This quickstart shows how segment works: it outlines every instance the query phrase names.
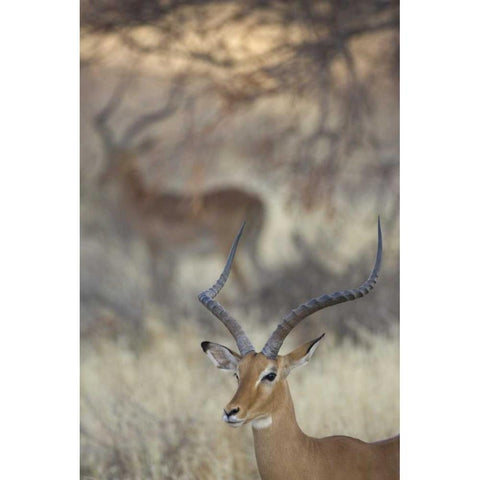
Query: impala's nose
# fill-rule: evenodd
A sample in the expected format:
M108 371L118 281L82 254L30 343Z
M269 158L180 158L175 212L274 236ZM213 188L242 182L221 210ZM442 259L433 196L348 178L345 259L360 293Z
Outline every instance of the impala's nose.
M233 427L237 427L241 426L244 422L244 419L239 419L237 416L240 410L239 406L229 410L228 409L227 411L228 407L224 411L223 419L228 425Z
M228 419L231 416L236 415L240 410L240 408L236 407L227 412L228 411L224 410L225 415Z

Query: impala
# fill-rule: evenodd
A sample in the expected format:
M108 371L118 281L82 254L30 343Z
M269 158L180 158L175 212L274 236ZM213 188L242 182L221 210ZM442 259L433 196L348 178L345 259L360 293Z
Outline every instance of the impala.
M172 294L169 290L178 262L179 254L190 252L227 255L230 247L231 239L235 234L241 221L246 219L252 227L248 233L244 261L241 265L233 268L233 273L241 288L246 290L245 269L260 274L261 266L257 252L265 218L265 205L260 195L247 189L236 186L203 187L201 178L196 179L194 192L178 192L159 190L147 181L147 176L141 167L141 157L150 151L156 143L152 140L139 141L139 137L151 128L168 118L178 109L180 87L174 86L168 97L168 101L155 110L139 116L129 123L123 132L116 132L112 125L112 117L118 110L125 94L126 83L119 84L109 101L94 118L94 127L102 143L105 160L105 165L99 179L99 187L103 188L112 185L117 188L113 211L122 219L126 220L130 229L144 239L151 259L150 266L156 299L161 291L166 299ZM159 159L158 164L166 163L167 159Z
M217 368L233 372L238 381L238 390L224 409L223 419L230 427L239 427L248 423L252 424L256 459L260 475L263 480L325 479L372 480L399 479L399 436L374 443L367 443L347 436L333 436L319 439L310 437L303 433L296 421L294 407L286 378L292 370L307 363L314 354L324 334L292 351L287 355L278 355L286 336L306 317L324 308L365 296L373 289L379 274L382 255L382 238L380 220L378 218L378 244L375 264L367 280L358 288L323 295L312 299L291 311L276 328L261 351L257 353L239 323L214 299L227 280L240 237L245 224L241 228L235 239L222 274L213 286L199 294L200 302L223 323L235 339L240 353L235 352L224 346L211 342L202 342L202 348Z

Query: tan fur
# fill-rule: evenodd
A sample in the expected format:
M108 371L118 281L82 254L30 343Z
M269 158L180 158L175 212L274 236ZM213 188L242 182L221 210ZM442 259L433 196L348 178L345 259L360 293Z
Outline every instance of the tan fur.
M262 353L250 353L238 360L238 364L234 367L239 377L238 388L233 398L225 408L226 413L239 409L237 414L230 417L244 423L253 422L253 431L255 451L258 467L262 480L394 480L399 478L399 437L373 443L367 443L350 437L336 436L319 439L310 437L303 433L297 423L293 403L286 378L292 369L307 362L317 347L320 338L301 346L286 356L279 356L274 360L267 359ZM275 370L278 375L273 382L259 380L263 373ZM255 420L271 417L271 423L264 421L264 428L255 428ZM215 349L226 348L216 344L211 344ZM212 347L211 355L215 355Z
M177 251L195 251L203 253L220 253L225 256L229 251L231 239L243 221L247 221L249 225L245 251L250 268L257 272L261 271L261 263L258 256L259 239L264 225L265 207L262 198L255 193L233 186L224 186L194 193L181 193L158 191L147 185L147 181L137 165L138 161L136 154L128 151L117 153L112 151L109 163L100 180L102 186L110 183L117 185L119 205L122 211L122 216L127 219L131 227L145 239L153 259L162 258L163 280L156 290L166 288L173 275L174 267L170 259ZM246 291L248 283L242 270L234 264L233 272L241 287ZM196 185L197 191L202 185Z

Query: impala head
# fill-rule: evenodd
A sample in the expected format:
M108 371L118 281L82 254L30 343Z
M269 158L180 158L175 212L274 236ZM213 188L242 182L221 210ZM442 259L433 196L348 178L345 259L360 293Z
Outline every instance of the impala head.
M304 344L285 356L278 354L283 342L292 329L308 316L321 309L364 296L372 290L378 277L382 254L382 238L379 218L378 220L378 241L376 261L368 279L358 288L323 295L312 299L293 310L282 320L265 344L261 352L257 353L240 325L214 298L219 292L227 280L236 250L244 226L243 224L235 240L223 271L216 283L209 289L199 294L199 301L225 325L236 341L240 353L235 352L224 346L211 342L202 342L202 348L217 368L233 372L238 381L238 388L231 401L224 407L223 420L234 428L255 420L257 425L268 426L272 414L279 404L278 399L286 387L286 380L289 374L294 368L305 364L310 360L324 335Z
M224 370L231 371L238 381L237 391L231 400L224 408L223 420L232 427L238 427L253 420L262 421L267 425L271 420L271 416L275 408L279 403L278 398L285 386L286 379L293 368L306 364L313 355L321 339L324 335L301 346L286 356L279 355L274 359L269 359L262 353L249 352L243 357L224 346L210 342L202 342L202 348L217 368Z

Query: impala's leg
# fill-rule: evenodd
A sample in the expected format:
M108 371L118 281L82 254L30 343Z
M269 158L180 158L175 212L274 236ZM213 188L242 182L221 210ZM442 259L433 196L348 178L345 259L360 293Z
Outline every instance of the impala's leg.
M151 281L151 290L150 294L152 302L158 304L167 304L172 301L172 294L173 290L171 286L173 282L173 278L175 269L175 261L174 259L157 239L148 239L147 244L150 256L149 266Z

